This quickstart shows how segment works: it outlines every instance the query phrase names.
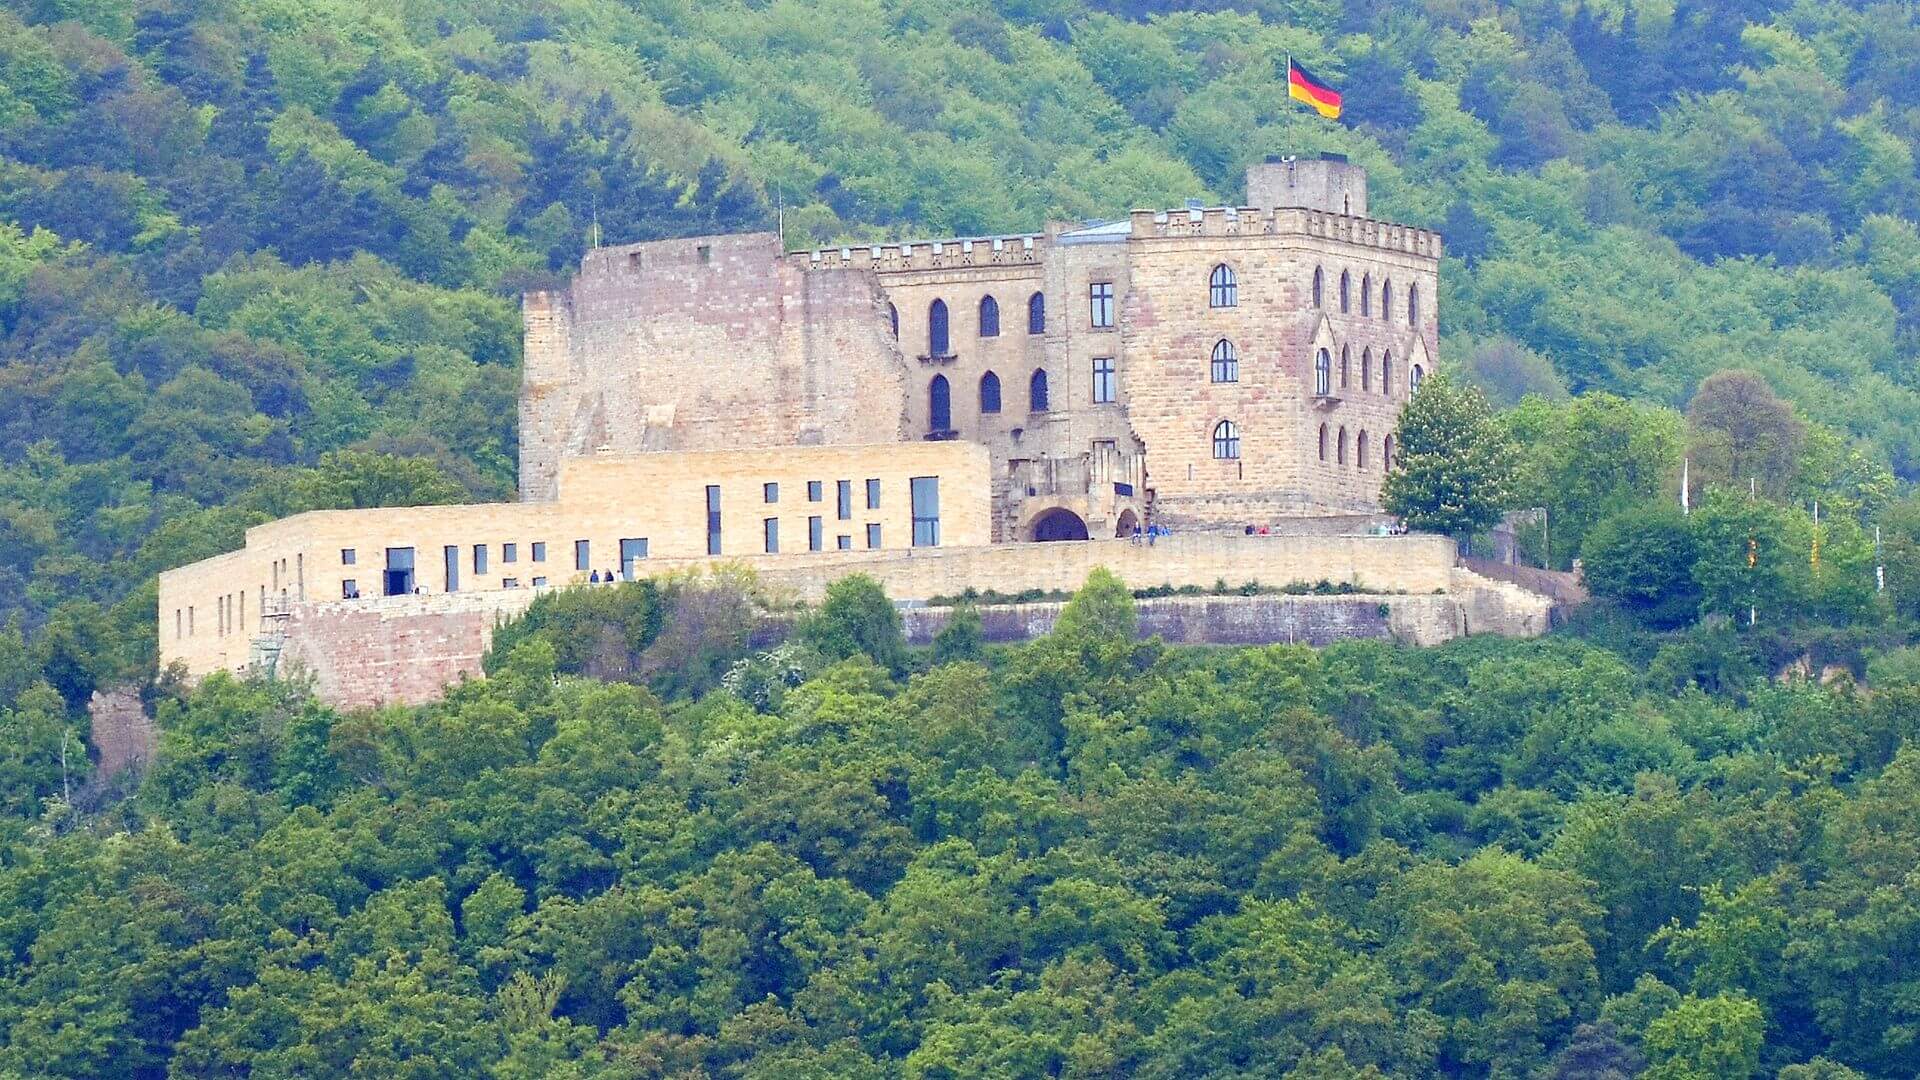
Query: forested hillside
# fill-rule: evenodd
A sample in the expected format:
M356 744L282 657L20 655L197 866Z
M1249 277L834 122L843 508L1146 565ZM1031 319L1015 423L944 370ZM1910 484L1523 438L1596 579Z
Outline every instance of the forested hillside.
M1827 1079L1920 1076L1920 705L1920 440L1920 14L1911 4L1252 0L1213 10L1061 0L175 0L0 0L0 1077L1618 1077ZM1049 640L989 651L962 630L926 653L904 649L883 599L854 585L773 652L745 647L754 606L737 584L682 582L561 595L503 633L487 679L430 708L341 716L285 685L216 681L191 693L154 668L154 573L238 544L244 526L301 509L511 497L521 289L567 272L596 230L608 242L775 226L797 244L1012 231L1200 197L1233 201L1248 161L1327 150L1367 165L1377 214L1442 230L1442 354L1449 370L1414 399L1426 431L1472 429L1509 476L1502 509L1543 508L1524 544L1557 567L1581 559L1600 602L1547 642L1190 651L1131 641L1117 585L1101 582ZM162 757L143 780L90 775L84 702L101 683L141 684L162 726ZM1337 124L1286 99L1289 54L1346 93ZM1685 455L1694 513L1673 505ZM1482 416L1469 383L1506 411Z

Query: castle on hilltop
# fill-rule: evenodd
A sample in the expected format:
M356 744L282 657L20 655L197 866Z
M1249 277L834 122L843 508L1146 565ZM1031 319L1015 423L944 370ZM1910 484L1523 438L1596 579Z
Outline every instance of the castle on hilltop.
M974 589L1009 594L1073 590L1099 565L1139 588L1194 593L1257 582L1269 595L1147 603L1141 622L1172 640L1251 643L1370 636L1431 643L1477 629L1537 634L1550 617L1547 597L1464 571L1445 537L1388 534L1377 512L1399 412L1435 361L1438 236L1368 217L1365 171L1332 155L1267 161L1248 170L1246 206L1134 211L1128 218L1015 235L784 252L773 234L714 236L591 249L566 288L526 294L518 502L309 512L248 529L244 547L160 575L159 658L187 673L307 671L323 699L347 705L430 699L448 682L477 673L494 627L548 589L745 563L768 589L815 600L836 577L865 572L908 606L908 632L924 640L945 616L915 603ZM1024 608L997 612L1008 638L1035 632L1046 616Z
M772 446L964 440L985 445L991 457L991 536L997 542L1124 536L1150 521L1178 529L1234 528L1292 517L1375 512L1399 410L1435 360L1440 239L1433 232L1369 218L1366 171L1335 154L1313 160L1275 159L1248 169L1246 206L1134 211L1128 218L1030 234L781 252L773 234L706 237L593 249L567 288L525 296L525 366L520 408L522 498L551 499L561 460L577 456Z

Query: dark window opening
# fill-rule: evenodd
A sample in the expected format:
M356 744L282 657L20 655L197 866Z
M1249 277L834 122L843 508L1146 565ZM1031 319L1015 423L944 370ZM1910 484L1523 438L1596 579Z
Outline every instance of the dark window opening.
M950 354L948 308L944 301L936 299L931 305L929 311L928 352L931 357L944 357Z
M879 549L881 545L881 526L876 523L868 523L866 527L866 548L871 549Z
M575 570L580 571L587 571L591 569L590 547L590 541L582 539L574 542L575 559Z
M985 338L996 337L1000 334L999 319L999 309L994 296L988 295L982 298L979 307L979 336Z
M910 480L913 530L912 545L916 547L940 545L939 492L939 477L915 477Z
M1039 335L1045 332L1046 320L1044 295L1040 292L1034 292L1029 299L1029 335Z
M636 574L634 565L637 561L647 559L649 552L649 538L624 538L619 541L620 563L620 571L622 579L628 581L635 580Z
M999 377L993 371L989 371L981 377L979 389L979 411L983 414L995 414L1001 412L1001 389Z
M763 540L764 552L770 554L779 552L779 518L765 518L763 522Z
M839 480L837 484L837 519L842 520L849 520L851 516L852 503L851 486L851 480Z
M1030 380L1029 396L1031 412L1047 412L1049 408L1049 395L1047 374L1044 369L1038 369L1033 374Z
M414 548L386 548L386 565L383 584L384 595L392 596L413 593L415 585L415 571Z
M707 554L718 555L722 553L721 523L721 488L716 485L710 485L705 487L707 510Z
M450 592L457 591L459 587L460 565L460 552L458 546L448 545L443 548L443 556L445 579L445 591Z
M950 385L945 375L936 375L930 384L929 393L929 432L934 433L942 433L952 430L951 403Z
M881 481L877 479L866 479L865 486L866 508L871 509L879 509L881 504Z
M815 515L808 518L809 539L808 546L809 551L817 552L823 550L824 528L823 517Z

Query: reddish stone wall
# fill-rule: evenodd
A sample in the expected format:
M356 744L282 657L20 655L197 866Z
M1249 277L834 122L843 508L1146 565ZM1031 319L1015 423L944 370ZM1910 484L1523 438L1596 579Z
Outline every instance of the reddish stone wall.
M853 270L808 272L786 261L773 234L746 234L649 243L591 250L567 290L529 294L522 302L527 331L520 413L522 499L553 499L560 460L608 447L617 453L900 441L906 434L907 366L894 347L882 292L872 274Z
M154 757L156 734L152 718L146 713L138 687L120 686L92 693L88 706L91 722L91 740L97 760L97 778L103 782L127 770L140 768Z
M477 675L504 602L522 607L532 599L532 589L499 592L408 597L402 605L372 601L296 605L290 615L277 673L288 678L312 677L315 695L339 708L361 708L392 704L416 704L438 699L446 685Z

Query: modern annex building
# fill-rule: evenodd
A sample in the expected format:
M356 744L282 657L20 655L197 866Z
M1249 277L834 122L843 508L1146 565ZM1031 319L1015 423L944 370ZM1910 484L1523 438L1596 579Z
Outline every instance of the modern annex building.
M520 611L542 587L641 576L740 558L804 596L854 569L877 575L896 598L911 600L964 589L1074 589L1092 565L1111 564L1142 586L1333 581L1395 597L1302 633L1311 638L1378 632L1431 641L1469 630L1468 615L1433 595L1488 584L1462 581L1443 538L1369 535L1400 409L1435 361L1438 236L1368 217L1365 170L1334 157L1269 161L1248 171L1246 206L1134 211L1127 219L1020 235L783 252L773 234L718 236L591 249L567 288L526 294L519 503L313 512L250 529L243 548L160 576L160 660L183 663L189 675L271 668L285 652L334 679L339 701L416 700L474 669L497 618ZM1472 626L1530 629L1544 608L1509 595ZM1142 550L1136 536L1174 532ZM1272 641L1296 629L1248 630Z

